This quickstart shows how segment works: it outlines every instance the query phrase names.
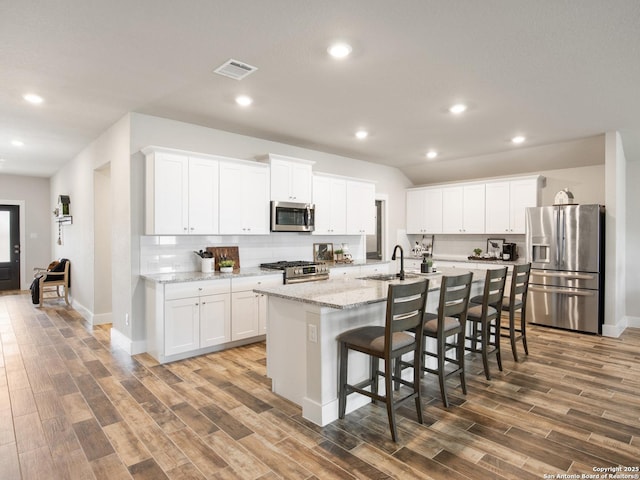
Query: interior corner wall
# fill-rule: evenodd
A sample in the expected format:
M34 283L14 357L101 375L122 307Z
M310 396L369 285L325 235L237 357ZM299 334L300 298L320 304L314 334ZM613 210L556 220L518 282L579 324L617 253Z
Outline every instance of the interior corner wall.
M625 206L626 196L626 162L622 142L618 132L607 132L605 136L605 174L606 212L605 295L605 317L602 335L617 337L623 332L627 325L625 295L626 297L626 210Z
M25 230L24 234L25 244L21 245L25 261L25 278L21 278L21 288L25 289L29 287L33 277L33 268L38 267L46 267L51 261L51 227L53 223L53 210L50 206L50 195L49 178L12 175L0 175L0 198L4 200L24 202L24 208Z
M94 182L95 169L103 168L111 162L112 184L119 180L114 171L114 165L118 165L118 156L125 152L125 160L120 162L127 165L125 186L121 188L112 186L111 198L125 198L119 203L127 202L127 208L123 209L128 231L129 208L128 203L128 156L129 136L127 115L96 139L52 177L50 183L50 211L56 206L58 195L70 195L70 213L73 217L73 224L62 226L62 246L53 241L53 258L64 257L69 258L72 263L71 294L74 306L89 322L93 323L97 295L101 304L103 292L95 289L95 249L94 222L99 221L94 214L95 189ZM129 241L124 248L117 252L114 247L114 258L123 259L114 265L113 277L123 269L127 275L125 282L119 281L125 285L130 285ZM130 296L129 289L125 287L127 293L123 300L127 306L121 307L129 312ZM57 229L54 225L52 232L53 238L57 238ZM120 227L113 224L113 231ZM114 279L112 284L117 285L118 281ZM114 238L118 238L120 234L114 234ZM115 201L114 208L119 204ZM117 293L113 291L114 299ZM119 212L113 211L114 216Z
M62 224L58 233L58 224L52 221L52 258L68 258L71 263L71 285L70 292L73 306L90 322L93 309L93 179L92 159L93 152L90 146L69 162L51 178L50 189L50 210L55 209L59 195L68 195L70 199L70 214L74 221L70 224Z
M629 326L640 328L640 247L640 215L638 215L637 208L627 208L626 215L626 263L627 267L626 272L626 302L625 307ZM636 206L640 205L640 190L638 186L640 182L640 158L627 158L626 193L626 206Z

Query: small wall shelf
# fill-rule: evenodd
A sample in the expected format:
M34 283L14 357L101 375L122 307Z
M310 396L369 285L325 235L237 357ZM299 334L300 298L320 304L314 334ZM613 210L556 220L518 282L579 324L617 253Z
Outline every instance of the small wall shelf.
M73 217L70 215L62 215L64 216L60 216L54 217L54 221L61 225L65 224L69 225L73 223Z

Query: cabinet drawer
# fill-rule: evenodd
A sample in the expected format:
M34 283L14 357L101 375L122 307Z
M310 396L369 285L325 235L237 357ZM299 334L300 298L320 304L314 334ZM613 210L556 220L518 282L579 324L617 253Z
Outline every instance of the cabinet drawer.
M223 280L187 282L168 284L165 287L165 300L170 300L182 298L196 297L206 295L211 295L229 293L230 289L230 284L228 279Z
M232 292L249 291L266 286L274 286L283 284L283 276L281 272L277 274L256 276L249 277L231 278L231 288Z

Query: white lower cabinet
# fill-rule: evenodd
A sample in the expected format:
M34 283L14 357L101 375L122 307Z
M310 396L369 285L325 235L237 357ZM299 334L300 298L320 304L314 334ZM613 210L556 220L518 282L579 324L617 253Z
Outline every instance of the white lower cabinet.
M231 340L235 341L262 335L266 333L266 324L267 300L265 295L252 292L256 288L282 284L283 280L282 274L276 274L257 277L249 277L234 279L231 280L232 298L232 322Z
M231 299L229 294L220 294L201 297L200 310L200 347L206 347L213 346L229 342L231 338Z
M266 332L267 297L252 291L260 286L282 284L282 273L251 277L242 277L234 279L207 280L164 284L151 281L146 281L146 309L147 351L161 363L167 362L243 344L261 340Z
M200 337L199 320L200 316L199 307L199 299L196 297L165 301L164 344L164 353L168 356L175 355L200 348Z
M229 293L207 296L170 300L165 302L165 355L169 356L225 343L230 341L231 299Z
M229 279L219 280L173 284L166 284L164 292L164 356L170 356L224 343L230 341L231 300Z

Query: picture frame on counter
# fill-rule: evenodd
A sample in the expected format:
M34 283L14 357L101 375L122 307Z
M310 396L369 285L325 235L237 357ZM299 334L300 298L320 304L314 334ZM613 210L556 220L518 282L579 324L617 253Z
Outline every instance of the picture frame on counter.
M505 242L505 238L487 238L487 244L486 253L492 258L502 258L503 246Z
M315 262L320 262L327 261L332 262L334 258L334 253L333 243L313 243L313 258Z

